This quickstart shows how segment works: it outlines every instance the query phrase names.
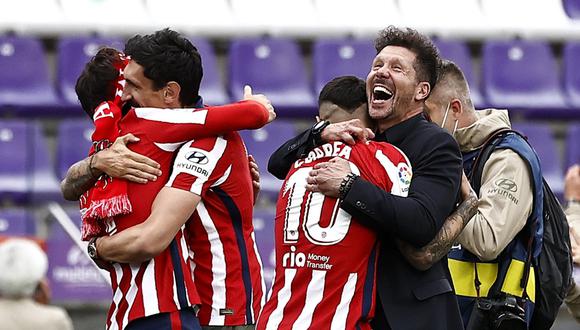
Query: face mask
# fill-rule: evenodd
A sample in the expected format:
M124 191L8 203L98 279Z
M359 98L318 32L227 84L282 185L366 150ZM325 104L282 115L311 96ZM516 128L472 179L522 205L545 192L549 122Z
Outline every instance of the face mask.
M449 102L446 109L443 120L440 126L442 128L444 128L450 108L451 102ZM453 137L457 129L458 125L458 120L455 120L454 128L452 134Z

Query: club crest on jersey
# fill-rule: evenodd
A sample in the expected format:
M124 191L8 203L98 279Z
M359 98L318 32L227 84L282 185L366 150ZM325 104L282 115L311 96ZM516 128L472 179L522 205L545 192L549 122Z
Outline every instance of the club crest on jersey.
M397 166L398 168L398 173L399 179L403 185L407 186L411 184L412 173L410 168L407 164L401 163Z

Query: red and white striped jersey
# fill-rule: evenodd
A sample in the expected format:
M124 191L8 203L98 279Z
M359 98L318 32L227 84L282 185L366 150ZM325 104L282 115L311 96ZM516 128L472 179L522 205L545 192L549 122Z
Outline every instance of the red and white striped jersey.
M150 181L146 184L128 183L128 194L133 206L133 213L115 217L108 225L108 231L110 235L145 221L151 213L151 206L157 194L168 179L175 151L188 140L214 135L230 128L239 129L228 122L230 117L223 115L239 113L241 107L246 107L243 111L255 121L252 125L248 118L244 123L237 122L236 126L262 126L267 120L267 111L255 102L241 102L233 105L204 109L161 109L143 108L130 110L120 122L121 134L131 133L141 139L139 143L130 144L129 148L138 153L157 161L163 174L155 181ZM151 260L140 264L127 264L113 263L110 271L113 293L113 300L108 314L107 329L124 329L131 320L160 313L170 312L201 303L194 284L188 260L189 253L182 228L171 242L168 248Z
M180 149L174 163L173 172L166 185L191 192L203 197L187 225L187 240L191 249L192 267L197 288L202 302L198 317L202 326L230 326L254 324L265 301L265 286L262 273L262 266L255 242L252 218L253 214L253 191L246 149L240 136L236 131L220 137L213 137L189 142Z
M340 207L340 200L305 190L307 176L315 164L339 157L349 160L352 172L393 194L406 196L412 174L410 165L405 155L392 145L377 142L359 143L351 147L341 142L332 142L316 148L306 157L295 162L288 174L279 194L275 223L276 253L276 270L271 292L255 329L370 329L370 321L374 315L375 293L375 283L378 242L374 231L360 224Z

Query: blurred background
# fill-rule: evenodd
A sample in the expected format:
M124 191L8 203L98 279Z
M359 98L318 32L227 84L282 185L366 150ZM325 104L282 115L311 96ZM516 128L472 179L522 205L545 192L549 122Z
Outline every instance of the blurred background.
M458 63L468 78L476 107L508 108L515 128L526 133L539 154L545 176L553 189L561 196L565 169L580 160L580 0L162 0L0 0L0 237L27 236L41 241L49 258L48 280L53 292L53 302L67 308L77 329L103 329L110 289L82 252L67 235L56 219L68 217L78 224L80 220L77 204L65 202L60 196L59 183L69 166L87 155L93 125L82 111L74 93L74 85L82 68L100 46L106 45L122 49L126 39L136 33L149 33L168 26L189 36L202 55L204 71L201 93L207 104L220 104L241 99L244 84L251 84L256 92L270 96L280 118L264 129L242 132L250 153L257 158L262 174L262 192L255 214L256 235L268 277L272 276L274 206L280 182L266 172L268 157L280 144L314 122L318 92L327 81L338 75L353 74L365 79L375 53L372 41L378 30L390 24L413 27L433 37L443 56ZM564 309L553 329L579 329Z

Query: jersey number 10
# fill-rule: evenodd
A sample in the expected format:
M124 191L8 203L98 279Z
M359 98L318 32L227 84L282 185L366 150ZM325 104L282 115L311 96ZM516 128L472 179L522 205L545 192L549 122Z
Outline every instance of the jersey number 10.
M309 241L317 245L333 245L339 243L345 237L348 232L351 220L351 215L340 208L340 200L333 198L327 197L320 193L305 191L306 180L313 167L307 167L299 169L288 178L285 184L283 195L289 195L286 210L284 226L284 243L297 243L300 233L300 225L302 225L302 230ZM321 227L320 223L322 219L329 220L327 227ZM358 168L351 163L351 168L355 174L358 174ZM325 208L328 210L323 215L323 205L326 203L333 203Z

